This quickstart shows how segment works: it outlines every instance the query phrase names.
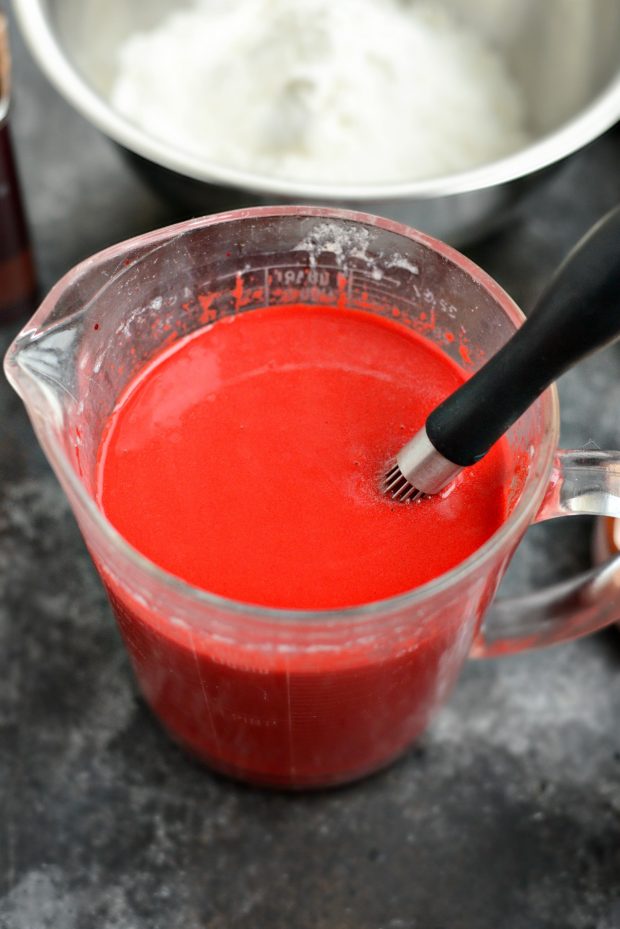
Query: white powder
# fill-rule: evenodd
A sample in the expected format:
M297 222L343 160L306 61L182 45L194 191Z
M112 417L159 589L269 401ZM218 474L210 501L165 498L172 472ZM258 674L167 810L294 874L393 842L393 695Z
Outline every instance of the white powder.
M172 13L154 30L129 37L120 49L118 74L111 94L114 107L147 132L180 148L221 164L279 177L322 182L381 182L431 177L466 169L515 151L526 142L522 101L499 55L477 35L435 2L408 0L195 0L192 6Z

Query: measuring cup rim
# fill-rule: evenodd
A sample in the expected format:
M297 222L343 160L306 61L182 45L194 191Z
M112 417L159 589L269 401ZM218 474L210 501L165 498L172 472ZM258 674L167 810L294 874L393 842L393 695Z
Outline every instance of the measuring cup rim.
M80 479L48 422L43 423L46 453L61 482L67 486L97 532L138 571L195 606L206 606L255 621L325 625L350 620L363 622L418 606L451 588L487 564L511 538L520 538L538 510L547 488L559 437L559 402L556 388L552 385L535 403L543 405L544 434L531 465L538 471L527 483L509 516L485 543L457 566L420 586L393 596L358 605L320 610L304 610L269 607L227 598L192 585L160 567L136 549L118 532L99 507ZM35 313L10 345L4 360L5 374L28 408L27 391L21 390L25 377L16 362L22 343L29 343L45 330L45 325L58 301L82 274L117 257L120 263L127 252L137 245L158 247L195 229L241 220L294 216L361 224L384 230L416 242L438 254L483 287L514 324L521 325L526 317L513 300L490 275L455 249L427 234L391 220L356 211L318 207L289 205L274 207L254 207L191 219L131 238L102 250L74 266L51 289ZM60 319L54 319L54 326L82 312L81 308Z

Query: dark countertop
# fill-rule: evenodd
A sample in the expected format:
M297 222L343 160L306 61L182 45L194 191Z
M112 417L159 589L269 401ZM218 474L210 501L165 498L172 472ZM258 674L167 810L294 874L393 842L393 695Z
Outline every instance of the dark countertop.
M4 929L442 929L618 929L620 922L620 632L611 631L566 646L496 661L468 663L451 702L417 746L393 768L359 785L323 794L290 796L244 788L214 776L185 757L162 733L134 691L127 662L103 593L62 494L35 442L18 399L0 382L0 925ZM79 259L115 241L180 218L142 187L115 149L71 110L44 81L14 34L15 78L14 130L44 290ZM468 251L527 308L560 257L594 219L620 199L620 132L615 130L572 159L505 232ZM620 347L613 347L562 380L563 444L620 446ZM506 581L513 592L568 574L588 564L591 520L575 519L531 531Z

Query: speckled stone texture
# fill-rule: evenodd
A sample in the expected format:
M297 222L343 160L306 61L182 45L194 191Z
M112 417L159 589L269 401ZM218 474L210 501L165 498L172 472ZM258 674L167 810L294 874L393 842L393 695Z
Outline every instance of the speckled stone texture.
M12 929L618 929L620 919L620 635L614 631L548 651L467 666L452 700L420 743L392 769L353 787L316 795L287 796L244 788L214 776L185 757L162 733L133 689L127 661L102 591L63 496L38 449L18 399L2 381L0 403L0 928ZM15 74L14 126L44 290L79 259L121 238L180 218L139 184L115 149L66 106L39 75L14 32ZM527 308L560 257L596 217L620 200L620 134L615 130L566 164L547 189L524 208L509 229L469 252ZM613 347L565 378L561 384L564 444L620 446L620 347ZM591 521L578 518L531 531L505 582L512 592L525 590L588 565Z

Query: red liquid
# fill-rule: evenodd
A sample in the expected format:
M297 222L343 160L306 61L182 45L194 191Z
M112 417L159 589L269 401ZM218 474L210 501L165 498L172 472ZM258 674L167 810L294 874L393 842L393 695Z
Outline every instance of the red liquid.
M154 360L126 392L107 426L99 461L99 499L108 518L135 547L160 566L196 586L243 602L296 609L336 608L382 599L416 587L457 565L483 544L505 519L509 464L506 444L501 441L481 463L463 474L452 492L411 505L393 504L378 492L378 476L385 461L421 426L431 409L464 379L461 370L428 342L400 325L357 311L297 306L254 311L220 322L191 336ZM309 651L300 647L261 648L240 633L238 645L172 624L133 602L108 580L109 591L144 693L173 736L222 770L267 783L298 786L336 782L373 769L398 753L423 728L439 697L448 689L472 637L476 616L447 615L423 631L412 628L404 641L389 640L360 644L344 632L341 647ZM486 603L490 589L474 607L477 615Z

